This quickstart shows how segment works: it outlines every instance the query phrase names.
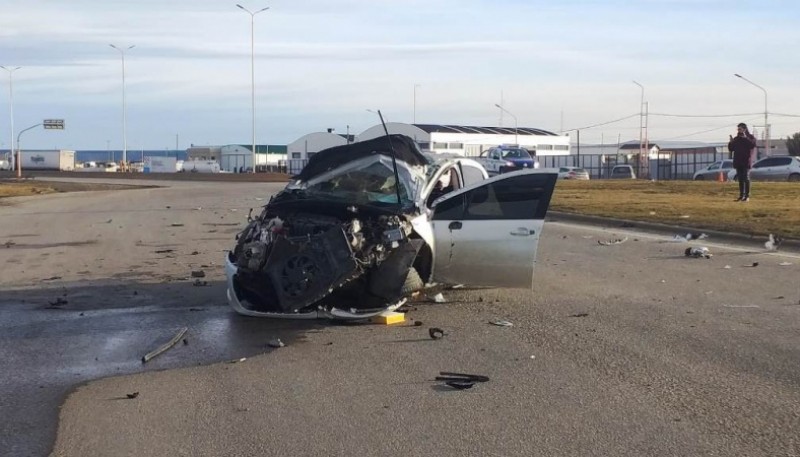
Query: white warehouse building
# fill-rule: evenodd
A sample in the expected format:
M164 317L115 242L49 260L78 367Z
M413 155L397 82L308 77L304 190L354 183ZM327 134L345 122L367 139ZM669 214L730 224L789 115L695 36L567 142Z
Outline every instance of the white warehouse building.
M570 154L570 141L569 136L529 127L487 127L429 124L386 123L389 133L406 135L415 140L423 151L430 151L436 153L453 153L468 156L478 156L483 151L501 144L516 144L539 156L565 156ZM357 141L369 140L385 134L383 125L376 125L366 130L357 136Z

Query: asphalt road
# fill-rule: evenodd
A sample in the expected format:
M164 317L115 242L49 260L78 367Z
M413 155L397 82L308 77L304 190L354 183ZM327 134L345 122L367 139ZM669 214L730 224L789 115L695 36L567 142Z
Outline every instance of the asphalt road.
M144 373L92 381L77 388L62 406L53 455L571 455L800 455L800 254L758 252L705 240L715 255L712 260L684 258L686 244L668 242L671 235L639 234L626 229L605 229L548 222L541 242L534 291L486 289L444 290L447 303L417 302L407 316L421 326L339 325L277 322L237 317L225 307L220 260L246 210L280 185L215 183L168 183L169 188L33 197L0 209L0 238L2 333L0 382L0 447L10 455L46 455L53 443L59 404L70 389L91 379L148 370ZM485 374L491 381L457 392L432 380L441 370ZM189 340L144 367L138 359L186 325ZM187 277L196 269L206 270L209 287L193 287ZM428 327L442 327L448 335L436 342L428 338ZM284 348L268 352L266 343L277 336L289 344ZM596 241L628 236L627 243L601 247ZM63 309L47 309L48 302L66 293ZM509 320L513 328L490 325L495 319Z

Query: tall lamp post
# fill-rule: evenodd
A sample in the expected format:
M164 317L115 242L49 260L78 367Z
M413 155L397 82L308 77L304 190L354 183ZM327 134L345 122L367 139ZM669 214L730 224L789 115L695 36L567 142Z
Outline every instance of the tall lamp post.
M764 128L765 132L765 155L769 156L770 152L770 131L768 121L768 97L766 89L743 76L739 74L733 74L737 77L754 86L763 91L765 100L765 110L764 112L765 124Z
M636 81L632 81L635 85L639 86L641 90L640 101L640 126L639 131L640 135L639 142L639 159L638 163L640 166L644 152L644 142L643 138L644 122L644 86ZM640 167L638 165L637 174L640 173Z
M10 153L9 157L14 157L14 125L13 102L13 73L21 68L21 67L8 68L4 66L0 66L1 68L9 73L9 90L10 112L10 126L11 130L10 143ZM21 178L21 171L19 157L18 155L14 160L17 170L17 178Z
M135 47L135 45L131 45L124 49L118 47L113 44L108 45L120 52L121 57L122 77L122 82L123 124L123 153L122 158L123 166L123 170L125 170L127 166L127 120L126 97L125 70L125 51L129 50Z
M495 104L495 107L499 108L502 112L504 112L509 115L514 119L515 123L515 142L518 146L519 145L518 138L518 122L517 117L502 106L499 104Z
M256 166L256 125L255 90L254 63L254 19L256 14L268 10L270 7L266 7L254 12L251 11L239 4L236 4L236 6L250 15L251 19L251 96L252 118L252 151L253 171L255 174Z

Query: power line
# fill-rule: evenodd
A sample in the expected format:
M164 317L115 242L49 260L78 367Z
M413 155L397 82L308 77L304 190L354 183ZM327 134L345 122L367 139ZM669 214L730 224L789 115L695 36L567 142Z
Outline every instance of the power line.
M726 128L730 128L730 124L726 124L721 126L710 129L692 133L677 136L663 139L660 141L667 141L685 138L693 136L711 132L721 130ZM752 118L747 120L747 122L752 122L750 121L761 119L759 118Z
M640 116L639 112L631 115L621 118L601 123L591 125L582 127L564 130L566 132L581 130L589 129L619 122L636 117Z
M702 115L680 114L654 113L649 113L650 116L672 117L691 118L711 118L734 117L739 117L759 115L764 113L755 113L733 114L724 114L708 115L704 114Z
M773 113L772 113L768 113L774 116L789 117L796 117L794 118L800 117L800 115L794 114Z

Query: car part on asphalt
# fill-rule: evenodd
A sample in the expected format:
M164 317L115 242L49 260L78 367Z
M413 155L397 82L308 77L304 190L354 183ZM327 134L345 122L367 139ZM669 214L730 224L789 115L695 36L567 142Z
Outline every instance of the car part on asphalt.
M600 240L597 241L599 245L603 246L607 246L618 245L628 241L628 237L623 237L625 238L612 239L604 241Z
M779 236L774 236L773 234L769 234L769 240L764 244L766 249L770 251L777 251L780 246L783 242L783 238Z
M462 381L483 382L487 382L490 380L488 376L482 375L471 374L451 372L440 372L439 376L436 377L435 380L440 381Z
M493 321L490 321L489 323L496 326L507 327L512 327L513 323L506 320L497 320Z
M691 247L686 249L684 253L686 257L711 259L713 255L712 255L707 247Z
M435 340L443 338L445 335L445 331L439 328L430 328L428 332L430 337L430 338Z
M142 363L146 363L173 347L177 342L181 340L188 331L188 327L182 327L171 340L154 350L150 352L145 355L141 358Z
M272 340L267 343L269 347L274 348L281 348L285 347L285 344L281 341L282 340L278 338Z

